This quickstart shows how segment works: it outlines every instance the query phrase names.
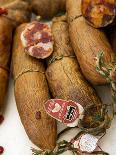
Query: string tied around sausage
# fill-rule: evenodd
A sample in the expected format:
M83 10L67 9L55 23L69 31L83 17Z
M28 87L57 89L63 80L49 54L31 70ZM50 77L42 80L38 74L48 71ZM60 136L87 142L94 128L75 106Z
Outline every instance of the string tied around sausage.
M1 68L6 71L9 72L10 72L10 69L9 68L4 66L0 64L0 68Z
M56 61L61 60L64 58L75 58L75 55L71 55L67 56L62 55L60 56L54 56L49 60L48 65L49 65Z
M93 136L88 134L87 132L81 131L77 133L76 136L69 141L64 140L57 143L56 147L53 150L49 150L39 151L35 149L32 149L33 155L56 155L61 154L67 151L71 151L73 154L74 155L78 155L76 154L81 155L83 152L83 154L86 153L86 155L94 155L92 154L101 155L99 154L104 155L109 155L108 153L103 151L99 145L98 142L103 138L106 133L105 132L103 133L102 134L98 139L97 138ZM82 136L87 136L85 137L89 136L89 138L93 138L93 140L97 140L95 143L96 143L96 144L95 148L96 147L94 151L89 153L90 152L85 152L81 151L81 149L80 148L76 148L74 144L76 142L81 140ZM96 149L99 149L97 152ZM90 145L89 147L91 147Z
M16 80L24 74L33 72L37 72L43 74L45 74L45 72L43 72L37 69L33 70L35 69L27 69L21 72L15 77L14 82L16 82Z

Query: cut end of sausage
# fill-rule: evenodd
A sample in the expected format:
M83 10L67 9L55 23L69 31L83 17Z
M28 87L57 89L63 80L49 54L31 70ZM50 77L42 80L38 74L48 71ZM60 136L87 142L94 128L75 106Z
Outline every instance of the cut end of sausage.
M116 4L115 0L110 0L112 1L106 0L82 0L82 13L85 18L89 23L91 25L94 27L98 28L107 26L108 25L112 23L116 15Z
M51 31L51 29L50 25L46 23L41 23L36 21L34 22L33 22L27 25L27 26L23 32L22 32L21 36L21 40L23 45L25 49L25 52L31 56L32 56L39 59L43 59L48 57L52 54L53 50L53 39Z

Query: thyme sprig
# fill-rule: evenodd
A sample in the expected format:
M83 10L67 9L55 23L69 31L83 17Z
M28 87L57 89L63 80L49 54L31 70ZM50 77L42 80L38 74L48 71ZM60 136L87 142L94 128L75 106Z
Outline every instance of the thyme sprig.
M82 131L80 132L72 139L70 140L72 141L67 142L69 141L64 140L58 143L57 144L55 148L56 149L43 151L41 149L40 151L38 150L32 149L33 155L58 155L63 153L67 151L71 151L74 155L82 155L82 153L78 148L74 148L73 142L79 138L82 134L86 134L84 133L86 132ZM86 153L86 155L95 155L93 154L100 155L109 155L109 154L101 150L99 151L95 151L91 153ZM100 138L101 139L103 136Z
M96 71L103 77L111 84L111 88L112 94L113 103L116 104L116 62L112 62L112 60L110 63L106 64L104 60L104 52L99 52L97 56L96 67ZM114 109L116 110L116 105L114 105Z
M104 52L99 52L97 56L97 58L96 65L97 65L96 69L99 74L100 72L100 76L101 75L105 78L106 78L107 81L111 83L112 88L115 94L114 98L115 97L116 100L116 83L112 77L112 72L116 66L116 62L111 62L108 64L107 65L104 61Z

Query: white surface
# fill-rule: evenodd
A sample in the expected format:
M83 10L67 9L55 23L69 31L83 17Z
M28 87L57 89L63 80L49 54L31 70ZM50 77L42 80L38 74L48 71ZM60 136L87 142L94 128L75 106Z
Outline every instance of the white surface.
M5 120L1 126L0 124L0 146L3 146L5 149L5 153L4 151L3 155L32 155L30 148L35 146L29 141L29 140L26 134L22 125L18 114L14 97L13 89L13 85L12 80L10 83L8 96L7 101L7 105L5 111ZM107 131L107 133L103 138L101 142L101 146L103 150L107 152L111 155L116 155L116 118L114 118L111 128ZM98 92L104 101L105 102L109 103L111 100L110 94L110 91L108 87L97 87ZM75 131L74 129L74 131L67 135L65 138L68 140L70 139L73 134L74 136ZM63 127L60 124L59 130L62 130ZM67 152L63 154L65 155L69 155L71 154ZM63 136L62 139L64 138Z

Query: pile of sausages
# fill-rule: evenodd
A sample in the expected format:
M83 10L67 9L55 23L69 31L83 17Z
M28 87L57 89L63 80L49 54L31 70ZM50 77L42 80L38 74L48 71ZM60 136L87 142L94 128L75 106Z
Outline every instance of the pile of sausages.
M108 83L107 79L101 76L96 70L96 57L100 51L104 51L104 60L106 64L116 61L116 33L115 25L116 5L115 1L111 4L105 2L105 5L101 4L97 9L101 9L101 16L95 17L96 5L99 3L93 5L92 1L87 2L83 0L61 0L55 0L53 3L52 0L35 0L31 1L15 0L4 1L6 0L0 2L0 79L0 110L2 111L6 97L7 90L10 73L10 65L12 61L12 67L14 82L15 97L18 110L22 123L28 136L32 142L42 149L52 149L55 147L57 138L57 128L56 120L46 112L45 105L51 99L60 99L63 101L73 101L81 106L83 110L83 117L77 121L76 125L84 129L102 130L109 128L108 124L109 118L107 114L104 110L104 106L100 98L97 94L92 85L103 85ZM47 19L53 17L60 11L65 11L66 8L67 15L53 18L52 23L46 23L37 19L31 22L30 21L32 13L33 12L40 16ZM108 39L103 29L95 29L107 26L109 24L108 30L113 29L112 33ZM107 19L102 14L104 9L107 13ZM54 112L58 112L58 107L56 107ZM81 113L80 108L78 110L79 116ZM94 119L99 117L101 119ZM115 22L112 25L111 22Z

